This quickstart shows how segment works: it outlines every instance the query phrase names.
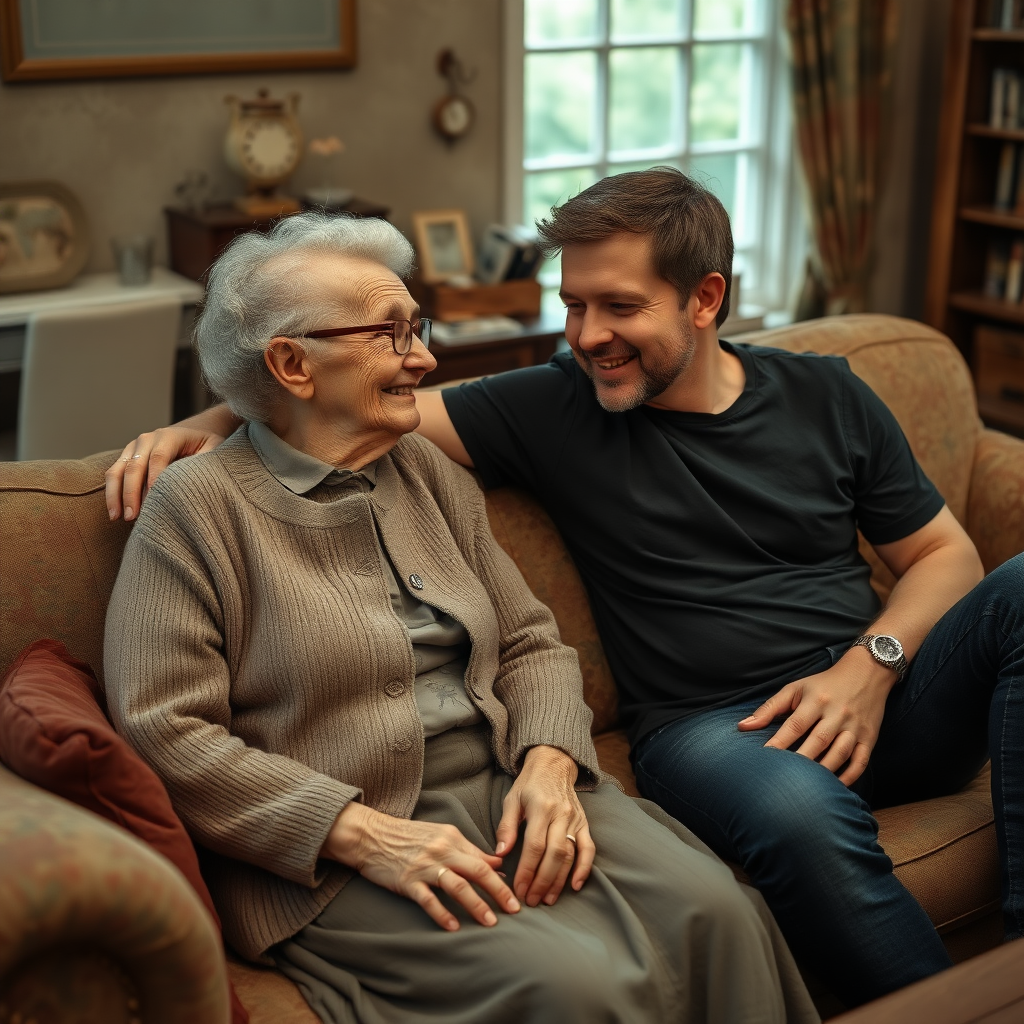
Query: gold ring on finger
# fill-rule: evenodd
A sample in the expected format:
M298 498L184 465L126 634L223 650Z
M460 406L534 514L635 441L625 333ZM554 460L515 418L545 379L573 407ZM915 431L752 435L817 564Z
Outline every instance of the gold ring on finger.
M437 873L436 884L440 886L442 877L449 869L446 867L441 867Z

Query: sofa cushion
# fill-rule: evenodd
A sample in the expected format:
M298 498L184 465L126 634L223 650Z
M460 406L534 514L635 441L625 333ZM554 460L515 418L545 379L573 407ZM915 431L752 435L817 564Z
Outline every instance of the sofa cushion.
M159 778L113 729L101 708L102 697L94 675L86 664L72 657L62 643L45 639L30 644L18 656L0 684L0 759L22 778L94 812L137 836L174 864L195 890L220 929L220 922L199 867L196 852ZM245 1024L249 1016L232 991L233 1024Z

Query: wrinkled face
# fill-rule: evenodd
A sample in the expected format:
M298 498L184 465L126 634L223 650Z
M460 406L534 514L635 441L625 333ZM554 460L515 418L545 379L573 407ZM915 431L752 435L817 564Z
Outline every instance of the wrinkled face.
M579 365L591 377L599 403L610 412L631 410L659 396L685 372L692 361L696 346L692 321L674 286L658 276L654 269L649 236L623 232L598 242L566 246L562 253L562 280L560 295L566 306L566 338Z
M415 430L420 420L413 393L424 374L436 367L436 361L417 337L407 355L396 355L389 333L367 332L307 343L314 386L313 402L319 415L351 437L388 435L396 437ZM309 288L323 298L324 315L316 323L315 330L384 323L398 319L416 319L420 310L400 279L386 267L368 260L344 257L321 257L310 269Z

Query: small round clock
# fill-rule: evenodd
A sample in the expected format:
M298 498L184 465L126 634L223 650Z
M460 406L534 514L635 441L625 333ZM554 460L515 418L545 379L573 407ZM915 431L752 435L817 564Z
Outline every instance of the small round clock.
M295 170L302 156L302 131L295 115L299 97L294 93L285 101L271 100L264 88L255 100L242 101L233 96L225 97L232 108L232 116L224 144L224 155L229 166L245 178L248 190L271 190L284 182Z
M472 124L475 116L474 108L468 99L461 95L451 94L441 99L434 109L433 120L435 127L441 135L450 141L458 140L468 131Z

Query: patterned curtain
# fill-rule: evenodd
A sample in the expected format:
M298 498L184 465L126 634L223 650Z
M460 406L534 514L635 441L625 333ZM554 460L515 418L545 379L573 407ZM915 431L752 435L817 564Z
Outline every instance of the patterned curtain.
M791 49L795 125L812 229L812 250L797 318L863 311L882 166L880 146L884 107L896 30L897 0L788 0L787 23Z

